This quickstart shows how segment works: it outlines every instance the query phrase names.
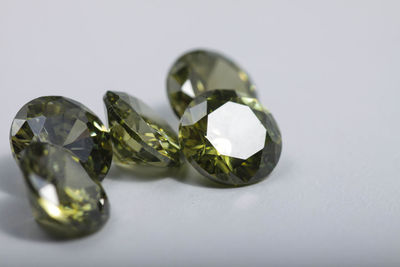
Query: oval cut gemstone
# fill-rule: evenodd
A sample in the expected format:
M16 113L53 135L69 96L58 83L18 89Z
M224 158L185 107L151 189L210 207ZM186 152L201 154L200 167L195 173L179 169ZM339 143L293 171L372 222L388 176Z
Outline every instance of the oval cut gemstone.
M231 60L224 56L215 52L204 50L196 50L185 54L178 59L173 65L170 70L167 79L167 91L170 103L176 115L180 118L184 112L187 106L195 97L204 92L216 89L230 89L235 90L249 96L256 97L255 86L247 73Z
M105 193L101 185L90 177L79 161L79 158L64 148L47 143L33 143L22 152L19 163L25 178L28 190L28 194L34 216L38 223L47 231L56 236L65 238L81 236L94 232L101 228L107 220L109 216L109 204Z
M40 142L53 144L64 148L70 151L78 158L89 174L93 178L101 181L108 172L112 161L112 145L108 131L101 121L96 115L83 105L73 100L59 96L47 96L37 98L24 105L19 111L15 117L12 123L10 135L12 152L17 160L21 157L21 152L33 142Z
M179 131L179 140L185 156L188 160L200 173L213 180L224 184L237 186L250 184L260 181L270 173L277 164L281 154L282 144L280 131L272 115L261 105L257 99L249 97L232 90L214 90L203 94L195 98L189 105L181 119Z
M138 99L122 92L114 92L108 91L104 97L104 101L107 111L108 119L114 150L114 155L117 163L124 166L147 165L159 167L174 166L180 164L180 152L177 135L168 124L165 120L160 117L147 105Z

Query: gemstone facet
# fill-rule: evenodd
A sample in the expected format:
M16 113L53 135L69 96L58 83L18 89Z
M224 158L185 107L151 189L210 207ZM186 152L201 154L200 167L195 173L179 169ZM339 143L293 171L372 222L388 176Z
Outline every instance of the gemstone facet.
M159 167L177 166L180 162L180 152L177 135L168 124L165 120L160 117L148 106L140 100L125 93L108 91L104 97L104 101L107 111L108 119L114 150L114 155L117 163L124 166L147 165Z
M41 143L37 142L30 145L22 152L19 163L25 178L28 190L28 194L34 216L38 223L46 230L56 236L66 238L75 237L89 234L96 231L102 227L109 217L109 204L105 193L101 185L90 177L79 161L78 157L65 148L47 143Z
M89 174L93 178L101 181L105 176L109 170L112 159L112 145L108 131L99 118L83 105L73 100L58 96L48 96L36 98L22 107L17 114L12 123L10 136L11 142L11 146L14 156L18 161L22 152L33 142L41 142L48 143L60 146L70 151L78 158Z
M224 56L215 52L203 50L197 50L185 54L178 59L173 65L170 70L167 79L167 91L170 103L174 111L179 118L182 116L187 106L195 97L204 92L216 89L230 89L238 91L249 96L256 97L255 86L247 73L231 60Z
M261 105L257 99L249 97L232 90L214 90L203 94L195 98L189 105L181 119L179 131L179 140L185 156L192 165L202 174L215 181L229 185L246 185L260 181L270 173L278 163L282 148L281 135L278 127L272 115Z

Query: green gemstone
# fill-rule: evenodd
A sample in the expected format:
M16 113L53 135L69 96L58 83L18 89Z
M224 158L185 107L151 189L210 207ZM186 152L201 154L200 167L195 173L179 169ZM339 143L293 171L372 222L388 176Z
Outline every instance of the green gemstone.
M117 164L125 166L146 165L161 167L174 166L180 164L180 152L177 135L168 124L167 122L160 117L148 106L140 100L125 93L108 91L104 97L104 101L107 111L108 119L114 150L114 154Z
M73 100L58 96L48 96L44 97L40 97L31 101L22 107L17 114L12 123L10 136L11 142L11 147L14 155L17 160L21 157L21 152L33 142L41 142L48 143L60 146L72 152L81 162L91 177L101 181L105 176L109 170L112 159L112 145L108 131L99 118L83 105Z
M90 177L79 161L79 158L64 148L47 143L33 143L22 152L19 163L24 175L28 190L28 194L34 216L38 223L47 231L59 237L76 237L92 233L103 227L109 216L109 204L105 193L101 185Z
M232 90L214 90L203 94L195 98L189 105L181 119L179 133L179 140L185 156L192 165L202 174L215 181L229 185L246 185L260 181L270 173L277 164L281 153L282 145L280 132L272 115L261 105L257 99L249 97Z
M187 106L195 97L204 92L216 89L233 89L249 96L256 97L255 86L247 73L231 60L224 56L215 52L203 50L197 50L185 54L178 59L173 65L170 70L167 79L167 91L170 103L174 111L179 118L182 116Z

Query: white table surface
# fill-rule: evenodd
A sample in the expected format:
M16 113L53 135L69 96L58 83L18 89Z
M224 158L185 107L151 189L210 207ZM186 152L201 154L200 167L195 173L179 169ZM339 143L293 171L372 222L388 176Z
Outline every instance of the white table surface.
M400 30L400 1L97 1L28 1L0 0L0 121L3 126L0 135L0 266L257 266L400 266ZM143 100L165 116L175 128L178 124L167 100L165 85L166 74L173 61L183 52L198 47L212 48L226 53L242 65L256 82L261 101L272 111L281 128L284 146L280 163L267 180L252 186L230 189L216 187L190 169L182 174L160 174L154 177L140 173L125 172L113 167L103 185L109 196L112 207L111 218L101 231L89 237L71 241L55 241L48 238L38 227L32 218L20 172L11 157L9 145L9 127L17 110L29 100L42 95L64 95L82 102L105 119L102 97L106 90L123 90Z

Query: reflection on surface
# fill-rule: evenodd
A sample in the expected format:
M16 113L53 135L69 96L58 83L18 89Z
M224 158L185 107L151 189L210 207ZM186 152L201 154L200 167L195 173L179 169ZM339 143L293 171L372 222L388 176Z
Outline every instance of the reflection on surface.
M227 102L216 110L208 115L208 124L206 137L215 148L217 149L220 154L241 159L246 159L262 149L264 146L266 135L266 129L248 106L232 102ZM252 136L248 136L250 132Z

